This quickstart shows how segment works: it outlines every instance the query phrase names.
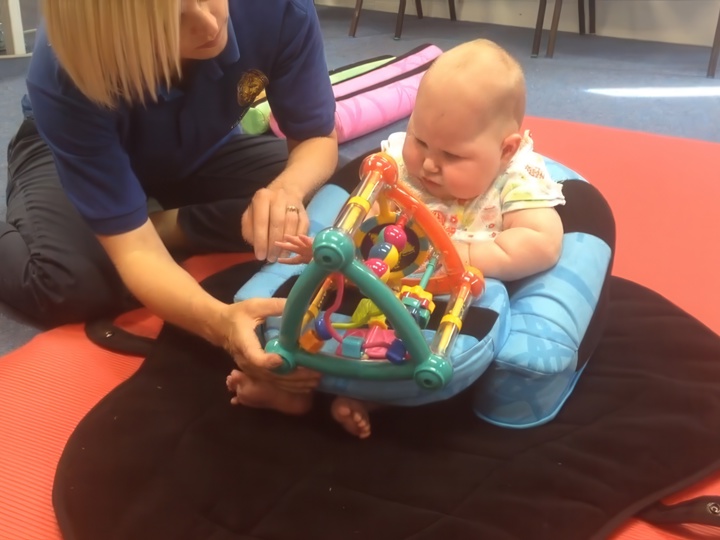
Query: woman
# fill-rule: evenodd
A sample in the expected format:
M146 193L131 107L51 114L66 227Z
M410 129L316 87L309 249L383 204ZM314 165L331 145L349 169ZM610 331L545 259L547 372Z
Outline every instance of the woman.
M263 352L253 330L259 321L282 310L281 300L256 300L228 306L210 296L175 261L171 253L253 250L258 259L273 261L279 256L275 241L308 228L303 201L333 173L337 160L337 141L334 130L334 105L317 17L312 0L43 0L44 25L39 29L27 79L28 93L23 103L26 119L9 145L8 223L0 223L0 300L46 324L70 323L123 307L129 293L159 316L229 350L241 368L261 377L275 377L266 370L280 360ZM287 140L244 136L236 128L246 109L263 88ZM296 390L312 386L317 376L284 377L279 383ZM147 200L155 200L161 205L152 212Z

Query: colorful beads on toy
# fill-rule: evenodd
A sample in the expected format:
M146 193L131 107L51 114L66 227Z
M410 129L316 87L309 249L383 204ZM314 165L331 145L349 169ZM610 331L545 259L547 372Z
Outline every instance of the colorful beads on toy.
M358 327L370 325L387 327L383 313L371 300L367 298L361 299L351 317L351 322Z
M371 258L365 261L365 266L369 268L378 278L384 282L388 277L390 268L388 264L381 260L376 258Z
M407 242L407 234L404 229L404 228L394 224L384 227L378 236L378 242L381 243L386 242L396 247L400 252L404 249Z
M400 339L395 339L387 350L386 352L386 356L389 361L394 364L401 364L405 363L407 351L403 343Z
M386 263L390 269L394 268L397 264L400 256L397 247L388 242L382 242L374 245L369 252L369 258L379 259Z
M433 295L419 286L404 286L401 290L400 297L401 301L406 308L421 328L427 328L431 315L435 309L435 305L433 301Z
M313 328L311 328L301 335L299 342L301 349L302 349L310 353L316 353L321 350L324 343L324 341L319 338Z
M352 358L359 359L363 357L363 352L364 338L360 336L346 336L341 343L342 347L342 354L347 357Z
M319 339L326 341L331 339L332 335L327 327L324 317L320 316L315 319L314 324L315 333Z

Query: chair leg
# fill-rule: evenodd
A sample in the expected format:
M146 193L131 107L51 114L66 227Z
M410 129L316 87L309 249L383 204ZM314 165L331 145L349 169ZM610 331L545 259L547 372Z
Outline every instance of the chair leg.
M560 15L562 7L562 0L555 0L555 6L551 26L550 35L547 48L546 56L549 58L553 57L555 45L559 23Z
M353 15L349 32L349 36L355 37L356 32L359 20L359 18L363 3L363 0L357 0Z
M596 0L588 0L589 6L589 34L596 34Z
M455 4L455 0L448 0L450 17L450 20L455 21L457 20Z
M422 19L423 17L423 13L421 0L415 0L416 11L418 19Z
M539 5L537 19L531 52L531 57L534 58L538 57L541 41L545 15L547 3L547 0L540 0Z
M396 21L396 27L394 39L396 40L400 39L402 31L404 15L406 7L406 0L400 0L399 8Z
M714 78L715 76L717 66L720 55L720 15L718 16L718 22L711 51L710 61L708 67L707 76L710 78Z
M586 33L585 28L585 0L578 0L578 7L579 29L579 34L583 35Z

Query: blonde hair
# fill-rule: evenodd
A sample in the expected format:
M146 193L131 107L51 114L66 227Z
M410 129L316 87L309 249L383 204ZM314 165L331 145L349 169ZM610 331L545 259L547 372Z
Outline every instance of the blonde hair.
M123 102L130 104L144 104L149 97L154 100L160 85L170 86L173 80L180 76L180 0L42 0L42 9L50 43L62 67L81 92L90 100L98 105L113 109Z
M459 45L440 55L430 68L427 74L446 81L447 86L455 85L456 89L468 91L472 94L492 100L492 108L497 115L517 125L518 130L524 119L526 104L526 85L523 70L519 62L497 43L486 39L477 39Z

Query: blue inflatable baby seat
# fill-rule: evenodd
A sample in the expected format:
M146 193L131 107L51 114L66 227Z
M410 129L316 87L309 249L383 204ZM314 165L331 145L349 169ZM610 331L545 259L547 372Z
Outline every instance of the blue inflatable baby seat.
M472 392L474 413L481 419L503 427L524 428L540 425L553 419L571 394L592 352L603 327L604 284L610 273L614 244L614 225L611 214L602 196L575 172L545 157L550 176L556 181L564 183L566 206L559 209L565 230L561 259L551 270L506 285L494 279L486 279L484 292L472 304L465 317L462 333L456 338L450 357L453 370L451 381L441 388L433 390L421 387L413 380L374 380L324 375L319 391L395 406L416 406L449 398L467 389ZM304 271L305 266L273 263L266 265L237 291L235 301L258 297L271 297L284 290ZM351 194L336 185L327 185L319 190L307 207L311 237L331 226ZM267 343L279 335L282 317L268 319L261 330ZM428 341L432 340L434 330L424 328L423 335Z

